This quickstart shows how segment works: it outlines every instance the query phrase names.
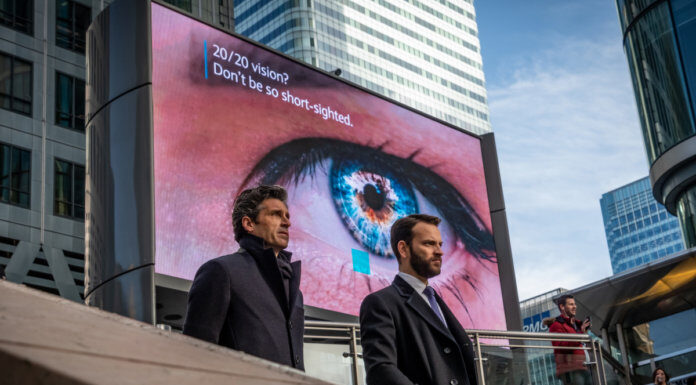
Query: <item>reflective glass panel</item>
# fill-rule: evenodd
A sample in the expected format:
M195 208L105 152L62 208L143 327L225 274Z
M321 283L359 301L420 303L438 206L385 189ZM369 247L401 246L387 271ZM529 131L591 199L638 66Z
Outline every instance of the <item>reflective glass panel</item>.
M343 385L353 385L352 364L352 359L350 355L350 346L346 344L316 343L304 343L304 358L306 374L333 383ZM365 384L365 374L363 362L361 358L358 363L358 369L360 374L358 380L358 384ZM358 345L358 353L362 354L362 348Z
M639 19L628 33L625 44L634 83L634 88L641 118L648 156L651 163L668 149L694 132L688 100L684 85L679 57L676 48L668 2L664 2L652 9Z
M56 75L56 124L65 127L72 128L72 119L71 119L73 107L73 79L66 75L58 73Z
M690 0L673 0L671 4L683 66L691 100L692 114L696 114L696 1ZM692 134L694 131L692 126Z

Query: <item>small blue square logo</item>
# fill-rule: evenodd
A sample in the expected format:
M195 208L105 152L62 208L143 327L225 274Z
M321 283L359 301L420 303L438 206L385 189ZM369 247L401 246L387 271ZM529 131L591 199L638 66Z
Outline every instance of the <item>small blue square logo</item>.
M352 249L352 255L353 267L354 271L365 274L370 275L369 253L362 250Z

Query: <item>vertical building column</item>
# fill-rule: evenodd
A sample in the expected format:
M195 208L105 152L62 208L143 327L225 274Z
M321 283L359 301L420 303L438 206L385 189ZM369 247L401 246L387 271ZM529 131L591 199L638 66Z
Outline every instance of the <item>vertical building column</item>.
M696 186L693 186L679 197L677 201L677 215L679 219L686 248L696 247Z
M621 354L624 367L626 375L625 380L627 385L631 385L630 380L631 370L629 361L628 357L628 353L626 348L622 324L618 323L616 326L617 337Z
M87 157L85 186L86 304L149 323L155 322L154 257L154 192L153 184L151 19L150 2L139 0L119 0L109 6L97 16L87 32L87 89L86 93Z

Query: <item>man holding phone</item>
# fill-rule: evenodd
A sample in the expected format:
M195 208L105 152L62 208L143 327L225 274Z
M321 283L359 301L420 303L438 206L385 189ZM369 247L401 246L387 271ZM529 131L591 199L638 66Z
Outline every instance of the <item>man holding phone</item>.
M554 353L556 364L556 373L559 378L566 385L588 385L592 384L591 374L585 364L588 358L581 342L569 341L553 341L552 345L558 347L564 347L565 349L555 349ZM589 316L583 321L575 319L577 308L573 295L563 295L558 299L557 304L561 314L554 321L549 328L549 332L556 333L566 333L585 334L589 329L591 324ZM575 346L577 349L566 349Z

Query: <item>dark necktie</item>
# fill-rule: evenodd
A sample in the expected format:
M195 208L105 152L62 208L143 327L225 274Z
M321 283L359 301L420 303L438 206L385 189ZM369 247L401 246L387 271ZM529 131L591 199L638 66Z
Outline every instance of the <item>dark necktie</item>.
M447 324L443 316L438 307L435 296L435 292L433 288L429 286L426 286L423 293L425 294L428 299L430 306L433 311L443 323L447 328Z

